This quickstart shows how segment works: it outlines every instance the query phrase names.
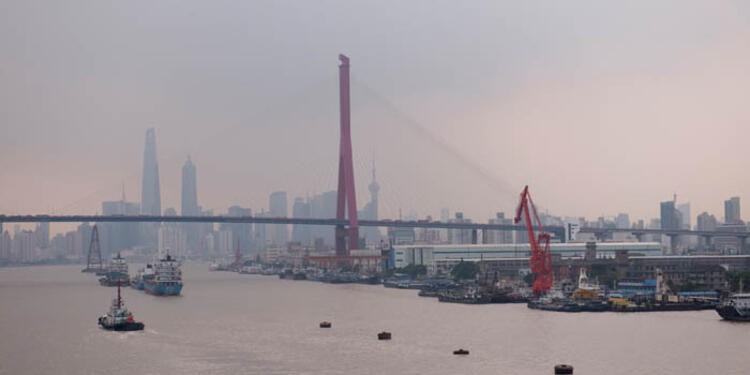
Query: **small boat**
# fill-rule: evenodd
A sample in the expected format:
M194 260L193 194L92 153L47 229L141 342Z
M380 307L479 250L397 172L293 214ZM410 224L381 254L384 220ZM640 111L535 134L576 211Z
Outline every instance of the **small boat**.
M320 323L320 328L331 328L332 324L330 323L332 322L324 321Z
M461 348L462 349L454 350L453 353L455 355L468 355L469 353L469 351Z
M378 336L378 340L390 340L391 338L391 333L389 332L384 331L379 333L378 332L377 338Z
M135 331L144 329L144 323L135 321L132 313L125 308L121 294L121 289L119 283L117 286L117 298L113 300L110 310L104 315L98 318L98 323L103 329L117 331Z

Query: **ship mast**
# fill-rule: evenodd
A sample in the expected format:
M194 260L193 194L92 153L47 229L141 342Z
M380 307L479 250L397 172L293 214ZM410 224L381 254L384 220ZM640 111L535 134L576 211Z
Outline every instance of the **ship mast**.
M117 284L117 293L118 291L117 298L117 308L120 309L121 307L121 296L120 285L120 281L118 277Z

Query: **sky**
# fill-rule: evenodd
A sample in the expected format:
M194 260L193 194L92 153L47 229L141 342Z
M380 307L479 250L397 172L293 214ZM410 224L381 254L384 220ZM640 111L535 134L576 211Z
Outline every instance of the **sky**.
M633 220L659 217L659 201L690 202L693 217L704 210L723 218L723 201L733 196L750 199L749 149L750 107L745 103L750 84L750 6L746 2L702 1L555 2L465 1L15 1L0 3L0 214L68 214L101 212L101 201L120 199L123 189L129 201L139 201L145 129L155 127L163 208L180 206L181 167L189 154L197 168L199 205L220 214L234 203L258 211L268 208L268 193L284 189L291 199L336 189L338 154L338 53L350 56L352 77L352 135L358 206L366 204L373 160L376 164L382 219L408 215L439 217L442 208L462 212L477 222L485 222L497 212L513 212L523 186L528 185L539 209L559 216L610 217L626 211ZM743 204L743 218L750 218L750 203Z

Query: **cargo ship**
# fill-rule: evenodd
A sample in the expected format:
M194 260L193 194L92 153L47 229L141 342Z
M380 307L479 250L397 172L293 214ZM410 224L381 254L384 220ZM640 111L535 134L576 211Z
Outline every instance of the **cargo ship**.
M117 253L110 262L103 277L98 280L102 286L115 286L119 285L128 286L130 282L128 271L128 266L124 258L121 257L120 253Z
M98 323L103 329L117 331L135 331L144 329L144 324L141 322L136 322L131 312L125 308L121 294L120 285L117 283L117 297L112 302L112 304L108 312L104 315L98 318Z
M721 301L716 307L716 311L724 320L733 321L750 321L750 293L736 293Z
M168 254L165 257L158 260L153 266L153 277L143 279L144 287L144 291L149 294L160 296L170 296L179 295L183 287L182 274L179 262Z
M144 290L145 286L145 281L154 277L154 268L152 264L146 264L144 268L139 269L136 274L131 280L131 286L136 289L140 290Z

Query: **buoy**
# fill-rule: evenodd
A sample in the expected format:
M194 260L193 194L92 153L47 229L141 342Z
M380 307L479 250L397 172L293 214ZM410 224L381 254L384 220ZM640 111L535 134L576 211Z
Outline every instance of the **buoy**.
M573 374L574 367L566 364L559 364L554 366L554 374L556 375L571 374Z

